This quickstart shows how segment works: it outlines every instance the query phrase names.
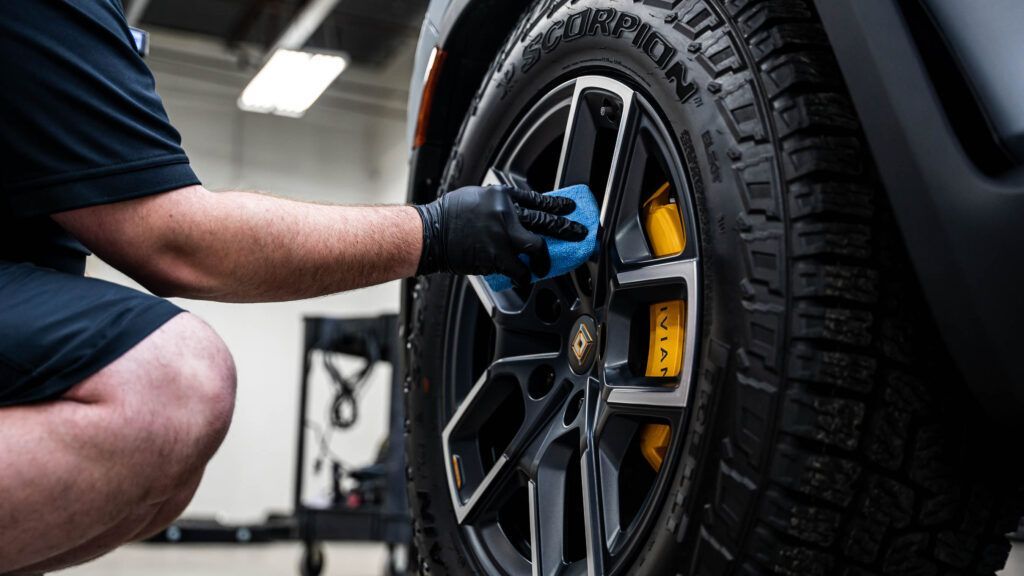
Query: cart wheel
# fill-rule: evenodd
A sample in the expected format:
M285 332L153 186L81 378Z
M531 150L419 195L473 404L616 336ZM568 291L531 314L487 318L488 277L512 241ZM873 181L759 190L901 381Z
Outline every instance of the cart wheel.
M388 563L385 570L385 576L406 576L411 573L415 568L413 563L416 559L415 551L411 545L399 544L390 544L388 547Z
M324 557L322 545L310 543L305 546L301 566L301 576L320 576L324 565Z

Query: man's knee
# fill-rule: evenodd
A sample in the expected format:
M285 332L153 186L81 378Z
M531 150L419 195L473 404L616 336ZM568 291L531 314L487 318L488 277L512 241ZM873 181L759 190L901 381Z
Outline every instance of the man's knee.
M188 338L187 348L193 355L194 361L171 370L171 378L176 380L190 396L182 399L182 408L197 418L190 420L201 438L199 449L208 459L219 446L228 430L234 410L237 374L233 358L226 345L216 332L200 319L188 314L179 315L184 324L182 337Z
M171 401L166 418L167 434L158 434L166 442L177 442L184 439L190 452L189 464L202 467L221 444L229 428L234 408L236 380L236 373L234 361L224 342L206 323L192 315L183 314L168 323L171 330L163 338L162 347L175 353L171 362L162 363L162 373L165 380L164 386L171 388L164 391Z
M224 439L231 421L235 402L236 374L234 361L224 342L206 323L191 315L183 313L168 323L166 334L155 334L159 340L155 349L172 355L174 361L159 363L162 381L153 402L167 402L156 419L149 423L140 423L152 439L159 453L165 456L154 468L146 498L160 503L136 537L145 537L162 529L183 511L192 498L206 465Z
M199 474L222 442L230 424L234 406L236 377L234 362L225 344L209 326L191 314L180 314L153 333L129 352L72 392L69 399L100 403L107 406L109 415L104 426L110 434L118 434L125 454L132 454L137 460L140 473L154 478L138 478L139 484L148 486L147 498L163 499L173 496L181 487Z

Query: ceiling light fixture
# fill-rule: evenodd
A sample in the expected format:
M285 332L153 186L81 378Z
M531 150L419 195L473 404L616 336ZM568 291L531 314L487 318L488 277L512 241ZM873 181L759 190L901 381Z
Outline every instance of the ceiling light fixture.
M251 81L238 99L238 105L242 110L297 118L302 116L345 69L349 61L342 55L283 49L277 49L259 72Z

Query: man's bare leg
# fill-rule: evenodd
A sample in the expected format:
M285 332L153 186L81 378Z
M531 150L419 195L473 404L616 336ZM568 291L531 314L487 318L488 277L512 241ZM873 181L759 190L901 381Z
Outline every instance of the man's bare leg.
M130 540L154 532L172 521L189 502L205 466L225 436L233 410L235 375L230 355L217 335L196 317L181 313L119 359L74 388L58 401L0 410L0 495L0 573L31 573L62 568L97 557Z
M110 543L126 543L148 538L163 530L178 517L192 499L201 478L200 474L191 485L187 486L176 496L160 504L146 506L126 518L115 527L78 547L48 559L38 564L19 569L15 574L33 575L89 562L98 558L112 551ZM141 524L143 529L137 529Z

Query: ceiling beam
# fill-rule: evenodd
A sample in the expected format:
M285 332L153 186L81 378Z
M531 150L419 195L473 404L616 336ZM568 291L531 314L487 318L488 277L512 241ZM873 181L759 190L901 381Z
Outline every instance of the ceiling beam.
M234 47L248 39L250 33L255 25L259 20L261 15L271 2L271 0L250 0L241 13L227 34L226 43L229 47Z
M129 26L137 26L141 20L146 10L149 6L151 0L133 0L128 9L126 19Z
M279 49L297 50L302 48L305 44L339 3L340 0L309 0L299 13L294 17L276 41L268 53L272 54Z

